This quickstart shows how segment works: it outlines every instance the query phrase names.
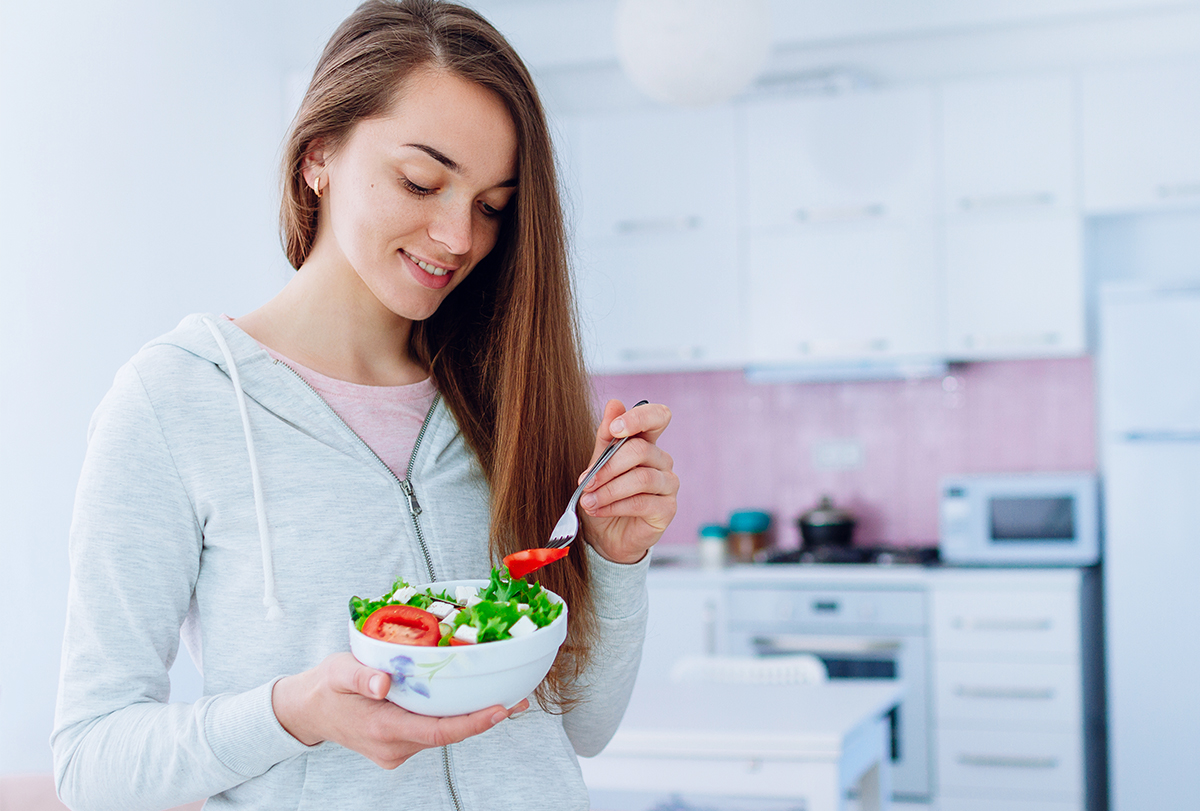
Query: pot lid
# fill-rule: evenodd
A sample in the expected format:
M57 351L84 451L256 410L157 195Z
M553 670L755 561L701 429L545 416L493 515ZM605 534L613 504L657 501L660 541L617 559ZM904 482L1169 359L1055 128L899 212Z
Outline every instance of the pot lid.
M802 514L799 519L800 523L812 526L822 526L840 524L855 524L855 518L849 513L834 506L831 497L823 496L816 507Z

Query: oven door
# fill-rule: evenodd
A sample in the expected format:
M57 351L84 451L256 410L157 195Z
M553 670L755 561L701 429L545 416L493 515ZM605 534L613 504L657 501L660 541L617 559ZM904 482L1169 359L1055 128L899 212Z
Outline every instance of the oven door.
M920 633L879 636L867 635L858 636L839 633L787 633L768 634L746 633L732 635L730 641L735 653L765 656L811 654L824 662L830 679L881 679L902 681L906 688L901 704L891 712L891 742L893 795L897 798L925 801L930 797L930 757L927 691L928 680L925 641Z

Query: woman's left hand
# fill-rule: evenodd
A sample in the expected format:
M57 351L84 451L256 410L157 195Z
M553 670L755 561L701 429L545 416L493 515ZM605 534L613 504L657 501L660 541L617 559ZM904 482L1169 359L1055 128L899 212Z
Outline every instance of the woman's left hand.
M589 468L600 456L611 440L618 437L630 437L617 453L600 469L580 500L585 538L604 558L619 563L636 563L658 541L676 513L679 480L672 470L672 457L657 446L656 442L670 422L671 414L664 404L647 404L627 411L621 401L609 400L597 433L595 450Z

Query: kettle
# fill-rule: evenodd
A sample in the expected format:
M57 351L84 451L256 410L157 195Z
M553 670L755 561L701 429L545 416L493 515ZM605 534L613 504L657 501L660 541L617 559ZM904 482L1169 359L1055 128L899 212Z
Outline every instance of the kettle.
M851 514L834 506L831 497L823 496L816 507L803 513L797 520L802 540L802 548L809 549L822 546L833 546L846 547L851 545L856 520Z

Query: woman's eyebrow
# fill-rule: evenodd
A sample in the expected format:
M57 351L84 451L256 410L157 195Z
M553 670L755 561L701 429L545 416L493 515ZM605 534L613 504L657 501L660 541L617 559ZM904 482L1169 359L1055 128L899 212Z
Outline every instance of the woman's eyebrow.
M437 149L427 145L414 143L412 144L405 144L404 146L418 149L424 152L442 164L451 171L456 173L460 172L460 166L453 160Z
M429 145L413 143L403 145L406 147L415 148L424 152L447 168L450 172L461 173L461 168L458 163L437 149ZM498 184L499 187L513 187L517 186L517 178L511 178Z

